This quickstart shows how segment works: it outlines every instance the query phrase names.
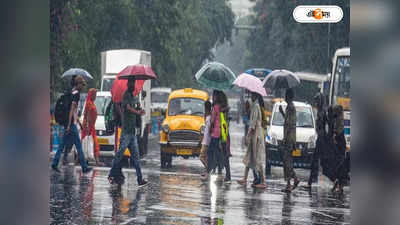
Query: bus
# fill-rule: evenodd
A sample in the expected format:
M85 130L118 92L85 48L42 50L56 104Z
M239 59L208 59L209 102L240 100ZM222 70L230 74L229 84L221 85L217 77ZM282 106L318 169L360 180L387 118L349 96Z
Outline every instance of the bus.
M329 105L341 105L344 110L344 124L345 128L344 130L346 141L346 150L350 152L350 127L351 105L350 82L350 47L345 48L337 49L333 58L332 72L330 78L329 96L328 99Z

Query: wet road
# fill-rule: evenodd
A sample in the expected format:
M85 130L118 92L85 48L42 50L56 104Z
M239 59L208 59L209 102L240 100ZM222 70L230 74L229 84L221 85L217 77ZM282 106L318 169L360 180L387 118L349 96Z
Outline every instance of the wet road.
M63 173L59 174L51 172L50 203L50 224L219 224L350 224L351 218L350 200L351 196L349 188L345 187L345 194L342 199L332 195L329 191L329 185L323 180L314 186L311 195L303 188L298 188L291 194L285 194L280 191L285 185L282 168L278 167L272 167L272 176L266 178L267 188L263 190L253 189L249 183L246 188L239 185L235 182L242 177L244 168L241 162L245 150L241 148L242 126L234 123L231 127L232 150L233 156L231 160L232 183L228 184L218 180L218 175L212 175L209 182L200 181L200 174L204 171L198 158L185 159L181 158L173 158L173 167L169 169L160 169L160 163L158 137L151 137L149 145L149 153L141 162L143 175L151 184L146 187L138 188L134 169L123 169L127 181L121 187L109 185L107 178L109 167L95 167L94 171L83 176L80 167L71 165L67 166L59 166ZM309 172L305 170L296 170L302 181L306 181ZM249 180L253 180L250 172ZM302 182L300 186L306 183Z

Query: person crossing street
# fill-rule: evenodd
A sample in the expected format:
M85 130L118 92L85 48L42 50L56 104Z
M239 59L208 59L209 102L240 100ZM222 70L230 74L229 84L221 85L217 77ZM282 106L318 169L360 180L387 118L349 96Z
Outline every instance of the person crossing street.
M287 187L281 191L286 192L289 193L297 187L300 181L299 181L293 168L293 161L292 152L295 148L296 140L296 109L293 103L294 93L293 89L286 89L285 100L287 103L286 112L284 112L282 106L279 106L279 110L284 118L284 128L283 147L284 175L287 182ZM290 180L293 179L294 181L293 188L291 185Z
M123 158L125 150L128 147L130 151L132 159L133 164L136 170L138 186L143 186L149 184L144 178L143 180L139 159L139 150L136 133L136 127L137 117L145 114L144 110L137 107L139 102L137 98L133 94L135 87L135 79L129 79L127 85L127 89L123 95L122 106L122 131L120 141L119 149L114 158L111 170L110 170L108 178L110 183L116 183L120 184L124 182L124 176L122 173L122 167L121 162Z
M72 100L70 104L70 108L66 124L64 124L65 130L63 137L63 141L60 144L52 163L51 167L53 171L60 172L58 166L60 158L65 146L69 147L75 144L78 153L80 165L81 165L83 173L88 173L93 169L88 167L84 154L82 150L82 145L78 130L76 125L78 122L78 105L80 97L80 93L86 85L86 83L82 76L76 76L74 82L74 87L72 91Z

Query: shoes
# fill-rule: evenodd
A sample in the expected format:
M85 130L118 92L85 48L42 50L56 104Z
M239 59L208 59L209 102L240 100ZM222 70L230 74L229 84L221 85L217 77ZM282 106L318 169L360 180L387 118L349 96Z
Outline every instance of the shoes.
M237 180L237 183L241 185L246 185L247 184L247 180Z
M94 169L90 167L86 167L88 168L82 170L82 171L84 174L88 173Z
M287 193L291 193L292 189L290 185L287 185L286 188L285 188L280 191Z
M149 184L149 182L143 179L142 180L138 185L139 187L143 187Z
M227 178L227 176L224 180L225 183L231 183L231 178Z
M261 189L265 189L266 188L265 184L259 183L260 184L256 184L254 185L253 183L252 187Z
M57 166L52 165L51 167L53 171L58 172L56 173L61 173L61 172L58 168Z
M297 187L300 182L299 178L298 180L297 178L294 182L294 184L292 190L293 190Z
M203 181L207 181L209 177L210 176L206 173L201 175L201 180Z

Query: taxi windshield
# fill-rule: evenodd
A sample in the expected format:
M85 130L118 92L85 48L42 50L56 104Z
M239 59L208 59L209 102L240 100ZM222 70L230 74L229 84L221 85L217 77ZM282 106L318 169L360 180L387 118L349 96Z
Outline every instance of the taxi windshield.
M204 100L200 99L192 98L177 98L170 100L170 101L168 109L168 116L183 115L191 115L204 116Z

